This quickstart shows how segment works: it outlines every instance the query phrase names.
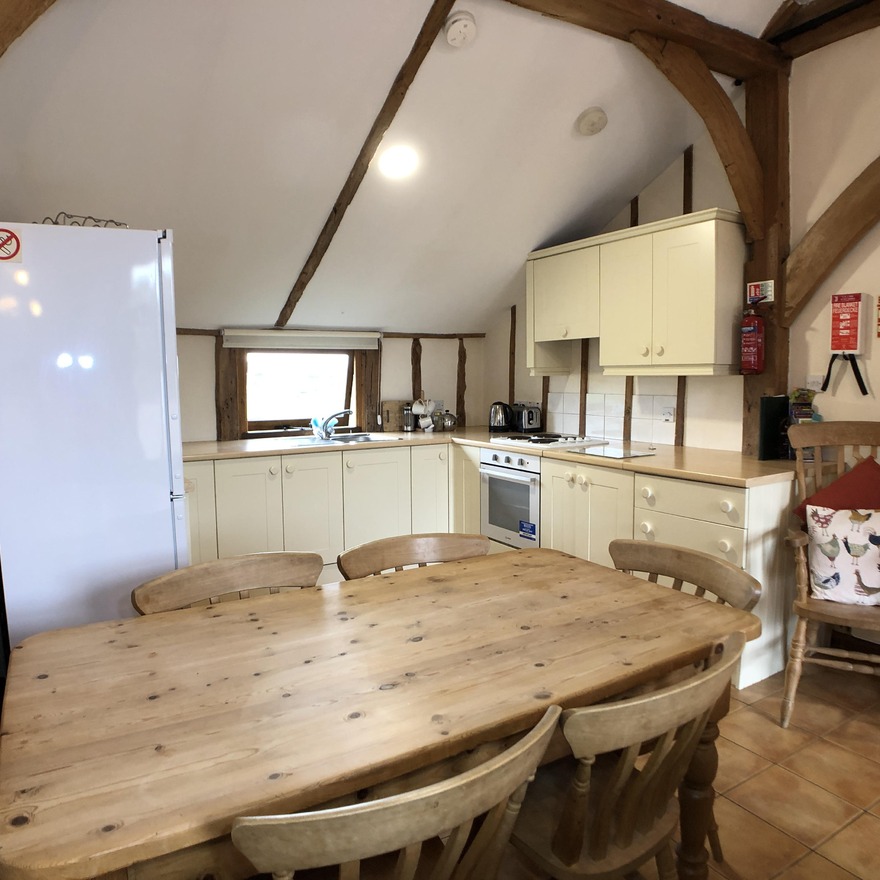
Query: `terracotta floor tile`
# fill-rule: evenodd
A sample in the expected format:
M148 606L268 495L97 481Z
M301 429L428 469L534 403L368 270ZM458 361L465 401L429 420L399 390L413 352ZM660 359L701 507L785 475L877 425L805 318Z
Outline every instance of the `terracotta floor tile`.
M806 690L798 691L789 724L813 733L822 734L838 726L852 716L853 711L818 697ZM766 715L778 723L783 694L779 693L753 703L752 708Z
M715 814L719 825L725 862L720 864L710 861L712 868L726 878L740 878L744 880L769 880L808 853L807 847L731 801L726 797L719 797L715 803Z
M824 738L841 746L880 763L880 721L872 721L868 715L860 715L854 717L837 728L825 734Z
M732 689L731 697L743 703L750 704L773 694L783 688L784 684L784 673L780 672L755 684L743 689Z
M864 809L880 800L880 764L821 738L780 763L782 766L830 792Z
M858 807L826 791L783 767L772 766L727 792L726 797L812 849L844 827L862 812Z
M834 864L816 853L812 853L795 865L787 869L778 876L778 880L856 880L856 876Z
M768 760L720 735L716 742L719 758L719 763L715 783L715 789L717 793L721 794L771 765Z
M826 669L811 671L810 675L803 675L798 689L798 695L802 690L854 711L860 712L880 702L880 680L875 676Z
M788 757L815 739L814 735L797 728L782 729L777 722L750 706L742 710L727 716L718 724L723 737L773 762L778 762Z
M861 880L877 880L880 874L880 818L866 813L818 848L819 853L834 863L849 871Z

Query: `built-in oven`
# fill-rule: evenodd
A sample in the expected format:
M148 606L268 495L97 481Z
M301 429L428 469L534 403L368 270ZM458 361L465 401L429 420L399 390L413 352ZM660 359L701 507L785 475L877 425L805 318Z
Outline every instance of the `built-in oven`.
M481 533L489 538L512 547L523 548L539 546L540 534L540 457L502 450L481 449L480 479L481 483Z

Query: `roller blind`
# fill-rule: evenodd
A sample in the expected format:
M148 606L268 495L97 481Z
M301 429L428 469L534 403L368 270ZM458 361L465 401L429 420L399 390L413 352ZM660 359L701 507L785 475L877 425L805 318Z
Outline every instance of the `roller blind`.
M263 330L257 329L227 328L222 330L222 344L224 348L279 350L378 350L380 333L372 331L289 330Z

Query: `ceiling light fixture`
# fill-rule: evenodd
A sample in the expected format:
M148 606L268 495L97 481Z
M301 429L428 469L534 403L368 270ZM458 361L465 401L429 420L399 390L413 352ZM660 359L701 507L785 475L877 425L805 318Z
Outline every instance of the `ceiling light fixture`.
M476 23L473 15L466 11L461 10L450 13L443 28L448 43L455 48L460 48L473 42L476 37Z
M583 111L578 117L575 124L576 130L581 134L585 136L591 136L600 132L606 127L608 120L607 115L601 107L594 106Z
M397 145L388 148L379 156L378 165L380 172L385 176L391 179L401 179L411 176L418 167L419 159L417 152L411 147L406 145Z

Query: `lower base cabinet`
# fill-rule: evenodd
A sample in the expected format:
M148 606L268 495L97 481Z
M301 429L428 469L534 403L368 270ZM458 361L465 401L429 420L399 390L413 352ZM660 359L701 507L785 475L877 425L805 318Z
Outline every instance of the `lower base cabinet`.
M326 565L335 563L338 555L344 549L343 526L342 452L328 452L322 453L287 455L282 457L283 541L284 550L318 552Z
M449 528L452 533L480 534L480 515L480 449L476 447L464 446L457 444L450 444L449 483Z
M343 452L343 529L345 546L350 547L381 538L412 533L411 472L411 457L409 447L394 447L383 449Z
M214 463L210 460L187 463L184 467L184 475L187 523L190 558L190 565L218 559L216 516L216 501L214 479Z
M281 462L280 456L221 459L215 462L215 486L216 490L218 555L222 557L258 552L279 551L284 549Z
M411 450L411 529L413 534L445 532L449 532L449 456L450 444L432 444L423 446L414 446Z
M607 545L615 538L632 537L634 479L632 474L609 468L587 466L558 461L543 460L541 470L541 546L562 551L596 563L613 566Z

